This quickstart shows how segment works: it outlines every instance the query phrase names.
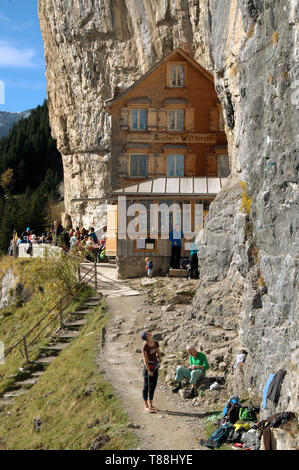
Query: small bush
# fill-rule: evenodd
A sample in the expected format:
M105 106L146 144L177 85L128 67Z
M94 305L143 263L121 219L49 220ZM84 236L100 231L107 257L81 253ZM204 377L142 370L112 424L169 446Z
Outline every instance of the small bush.
M3 309L2 308L1 313L4 317L9 317L9 316L13 315L13 311L9 309Z
M18 308L22 307L24 303L22 299L18 298L17 298L14 305L17 309Z
M252 202L252 196L249 195L246 184L245 182L241 182L241 187L243 191L242 194L241 210L243 213L248 215L250 213Z

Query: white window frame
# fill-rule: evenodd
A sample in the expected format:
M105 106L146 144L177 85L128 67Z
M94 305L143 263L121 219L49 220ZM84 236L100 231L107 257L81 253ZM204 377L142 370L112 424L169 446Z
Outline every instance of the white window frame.
M186 114L185 109L179 108L172 108L167 110L167 127L168 131L180 132L184 132L185 130L185 124ZM175 127L174 129L170 129L170 125L169 121L170 117L170 112L174 112L175 114ZM182 129L178 128L179 119L178 118L178 113L183 111L184 115L183 127Z
M168 157L172 156L175 157L174 160L174 177L184 177L185 175L185 154L181 153L170 153L166 154L166 177L172 177L168 175L168 166L167 161ZM182 175L177 175L177 157L179 156L183 156L184 158L184 174Z
M179 63L172 62L168 64L168 87L173 88L184 88L186 85L186 65L187 64L178 62ZM180 70L182 66L184 70L184 81L183 85L179 84ZM176 69L175 70L175 84L172 84L171 81L172 72L172 68Z
M144 153L133 153L129 155L129 177L134 178L147 178L148 176L148 154ZM146 174L144 175L132 175L131 172L131 158L134 157L141 157L144 156L146 157ZM140 170L140 162L138 165L138 170ZM138 171L137 171L138 173L140 172Z
M145 108L133 108L131 109L130 110L130 130L134 132L137 131L146 131L148 127L148 110ZM142 110L146 112L146 124L145 128L143 128L140 126L141 120L140 115ZM137 128L133 128L133 112L137 112L137 122L138 126Z

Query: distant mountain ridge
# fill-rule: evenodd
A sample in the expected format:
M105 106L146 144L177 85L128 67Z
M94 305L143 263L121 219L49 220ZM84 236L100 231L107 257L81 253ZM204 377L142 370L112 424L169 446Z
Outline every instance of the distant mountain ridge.
M32 109L20 112L14 112L0 111L0 139L3 137L8 135L9 131L13 125L15 123L21 119L26 118L29 116L32 110L30 110Z

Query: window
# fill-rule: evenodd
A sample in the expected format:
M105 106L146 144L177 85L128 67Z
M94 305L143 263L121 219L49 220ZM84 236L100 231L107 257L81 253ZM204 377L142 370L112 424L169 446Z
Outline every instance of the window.
M185 125L185 113L184 109L172 109L168 110L168 130L179 131L184 131Z
M135 251L156 251L156 239L152 239L150 238L144 239L140 238L135 241Z
M130 176L133 177L147 177L147 155L138 154L136 155L130 155Z
M184 175L184 155L182 154L171 154L167 155L167 176L172 177L183 177Z
M145 109L134 109L132 110L131 111L131 130L146 130L147 128L147 110Z
M185 85L185 65L181 64L170 64L169 69L169 86L172 87L184 87Z

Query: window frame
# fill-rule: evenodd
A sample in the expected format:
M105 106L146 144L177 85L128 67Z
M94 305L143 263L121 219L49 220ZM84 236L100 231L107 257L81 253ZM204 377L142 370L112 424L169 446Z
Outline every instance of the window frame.
M135 132L146 132L148 129L148 109L145 107L131 107L133 108L129 108L129 127L130 131ZM140 120L140 115L141 111L145 111L146 115L146 123L145 128L141 128L140 126L141 118ZM133 128L133 112L136 111L138 115L138 120L137 118L138 124L139 124L137 129L135 128Z
M178 107L174 108L167 108L167 130L170 132L185 132L185 128L186 112L185 107ZM175 129L170 129L169 126L169 113L171 112L175 112ZM183 125L183 129L179 129L177 126L179 122L178 115L179 112L183 112L184 114Z
M170 88L184 88L186 87L187 71L186 62L182 62L176 61L178 62L170 62L168 63L167 72L167 87ZM182 85L177 85L179 84L172 85L171 82L171 69L173 66L178 68L182 66L184 67L184 84ZM179 71L177 71L176 76L177 74L176 78L180 77L179 76Z
M166 177L172 178L171 177L170 175L168 175L168 159L170 156L175 157L174 160L174 172L175 174L173 176L174 177L178 178L179 177L185 177L185 173L186 155L183 153L167 153L166 156ZM184 174L182 175L178 175L177 172L177 157L179 156L183 156L184 162Z
M154 241L154 247L153 249L145 248L147 247L140 249L142 248L137 248L137 244L138 240L134 240L134 252L140 253L141 252L157 253L158 249L157 242L159 240L150 238L150 235L148 235L148 238L144 239L146 244L146 240L150 240Z
M148 178L148 154L143 152L135 152L129 154L129 168L128 177L131 178L141 179ZM139 176L133 175L131 173L131 157L139 157L137 156L142 157L140 156L145 156L146 158L146 174L144 175L137 175ZM138 166L138 171L140 168L140 163Z

